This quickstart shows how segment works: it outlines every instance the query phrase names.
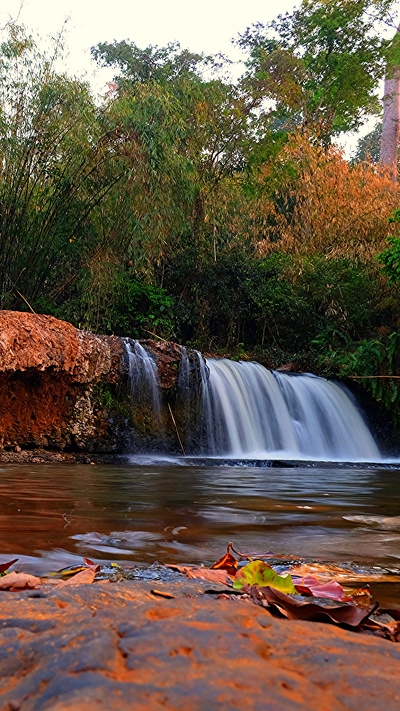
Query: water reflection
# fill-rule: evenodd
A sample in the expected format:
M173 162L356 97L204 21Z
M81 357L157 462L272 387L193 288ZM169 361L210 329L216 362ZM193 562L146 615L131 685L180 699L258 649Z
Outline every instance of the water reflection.
M352 560L365 563L392 566L400 563L400 530L394 526L383 528L369 523L377 517L398 517L400 500L399 472L372 469L316 468L275 469L179 466L175 465L85 466L57 465L6 465L0 471L0 563L11 557L19 557L32 572L42 572L69 564L83 555L99 560L121 560L148 563L158 560L162 562L198 562L211 563L223 553L227 541L234 540L238 548L247 552L268 552L341 561Z

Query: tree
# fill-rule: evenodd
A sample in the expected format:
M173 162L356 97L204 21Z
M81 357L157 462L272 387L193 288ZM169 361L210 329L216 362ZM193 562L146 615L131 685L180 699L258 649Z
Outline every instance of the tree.
M350 165L336 146L332 146L327 149L318 144L313 145L306 136L293 134L279 155L275 164L266 165L260 176L266 188L260 196L258 212L267 217L264 236L258 243L259 250L263 255L277 250L301 255L322 254L330 258L350 258L362 263L369 263L382 248L388 232L387 219L397 205L399 198L399 187L392 183L386 172L365 162ZM272 187L274 192L268 196L268 186Z
M31 301L54 288L74 264L78 263L91 249L88 225L89 216L121 176L119 172L105 171L105 164L111 157L112 152L86 84L57 73L54 69L54 57L42 56L32 39L16 26L10 25L8 38L0 46L0 279L1 306L11 307L21 303L18 292Z
M396 182L398 175L398 152L400 136L400 28L398 28L392 41L388 46L386 71L384 87L383 108L383 117L380 150L380 161L381 165L389 169L392 180Z
M354 153L353 162L370 161L375 164L378 164L380 160L380 148L382 132L382 123L379 121L372 130L358 140L355 152Z
M287 112L299 117L302 127L321 139L327 146L334 135L359 128L366 116L380 111L376 90L379 79L383 76L387 54L387 40L381 35L381 25L390 18L395 2L390 0L304 0L300 6L291 13L279 17L268 26L256 25L240 37L239 44L245 49L250 50L249 75L266 97L275 101L277 113Z
M115 78L117 102L125 102L138 137L147 147L159 145L156 154L164 154L165 162L157 164L153 180L161 178L174 188L174 194L169 196L169 210L179 197L186 214L180 211L181 229L170 227L163 241L163 257L168 257L168 250L176 251L188 243L196 252L197 260L201 260L203 254L216 254L227 215L221 216L221 205L231 204L232 214L236 214L234 203L238 195L238 183L247 179L246 171L255 156L252 148L259 146L258 137L266 142L265 130L261 129L265 115L259 112L260 99L245 86L226 81L218 71L225 62L221 59L192 54L175 43L163 48L149 46L142 51L135 44L125 42L103 43L92 49L93 56L104 65L114 66L119 72ZM173 183L181 175L179 193ZM236 209L242 213L243 203L240 199ZM165 186L161 202L167 194Z

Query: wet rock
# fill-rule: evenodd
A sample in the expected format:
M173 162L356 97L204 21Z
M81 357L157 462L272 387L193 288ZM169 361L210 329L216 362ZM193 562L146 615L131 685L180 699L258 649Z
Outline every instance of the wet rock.
M164 588L177 596L174 600L152 596L152 584L130 582L50 590L46 598L30 598L28 593L2 593L0 612L0 709L30 711L78 709L83 710L104 709L108 711L173 709L177 711L201 711L221 708L284 711L319 709L323 711L341 711L365 708L371 711L397 711L400 706L400 646L387 641L353 633L318 623L292 622L273 618L268 612L242 600L210 599L202 594L204 586L196 582L186 583L183 590L178 583L165 583Z
M148 340L141 341L141 343L154 357L157 363L160 386L165 389L170 389L176 385L179 371L179 365L182 359L182 353L178 345L172 342Z

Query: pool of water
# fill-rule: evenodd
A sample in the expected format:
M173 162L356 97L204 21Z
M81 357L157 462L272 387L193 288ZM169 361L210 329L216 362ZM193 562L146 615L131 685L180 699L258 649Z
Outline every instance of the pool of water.
M400 568L400 471L375 468L284 468L184 466L177 462L153 464L103 466L77 465L3 465L0 470L0 563L18 556L20 568L38 573L69 565L86 556L98 561L122 561L134 563L171 562L212 563L224 553L228 541L234 541L237 548L245 553L265 553L384 566L395 570Z

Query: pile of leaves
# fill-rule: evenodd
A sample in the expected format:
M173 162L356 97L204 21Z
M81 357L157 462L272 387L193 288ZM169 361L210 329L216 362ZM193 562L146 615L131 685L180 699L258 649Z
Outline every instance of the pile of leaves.
M380 608L379 603L372 601L369 585L354 588L354 580L358 577L354 572L335 565L331 566L341 579L341 584L331 577L326 566L312 565L292 566L292 571L281 575L268 563L260 559L253 559L235 550L232 543L228 543L226 554L212 565L210 569L191 566L170 566L193 578L200 578L225 585L232 590L224 592L224 596L237 595L265 608L273 615L290 619L325 622L356 631L363 631L372 633L395 642L400 642L400 609L388 609ZM240 558L249 561L244 565L240 565ZM346 585L346 580L353 583Z
M226 553L209 568L200 566L169 564L158 567L176 571L192 579L202 579L218 586L205 592L229 599L238 599L254 603L268 610L272 615L289 619L330 623L354 631L374 634L394 642L400 642L400 609L383 609L372 598L366 575L334 564L292 564L286 572L282 574L260 557L255 559L236 550L232 543L228 543ZM22 572L8 571L17 559L0 565L0 591L17 591L51 585L59 587L70 585L90 584L96 581L106 582L136 578L131 569L123 567L116 563L103 567L87 558L83 558L83 563L52 572L41 578ZM153 594L170 599L176 596L165 591L151 590ZM382 578L387 582L399 582L399 575L386 575Z

